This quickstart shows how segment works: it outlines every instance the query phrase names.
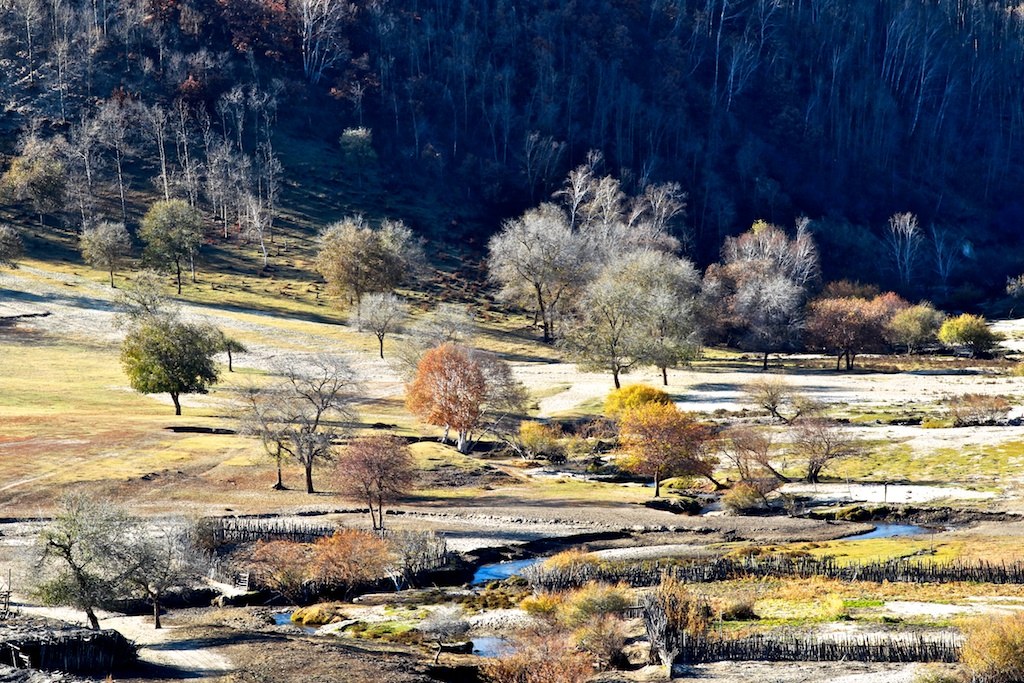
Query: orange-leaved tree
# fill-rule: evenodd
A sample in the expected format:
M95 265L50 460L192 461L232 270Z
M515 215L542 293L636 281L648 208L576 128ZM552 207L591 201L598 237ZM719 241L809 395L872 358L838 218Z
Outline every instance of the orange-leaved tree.
M343 589L346 597L359 585L373 582L387 575L392 560L390 549L385 541L373 534L353 529L340 529L331 536L317 540L313 547L314 555L310 573L318 580L334 587Z
M713 477L716 460L708 446L714 433L710 426L696 420L692 415L679 410L674 404L647 403L625 412L620 421L620 438L626 451L626 457L619 462L623 469L653 477L656 497L660 496L660 483L663 478L675 476L699 476L707 478L717 487L721 486Z
M366 502L369 509L374 530L384 533L384 509L386 504L405 494L411 486L416 476L416 466L407 442L402 438L391 435L375 435L355 439L343 450L335 465L335 479L343 495Z
M503 418L521 412L526 396L525 389L513 376L508 365L493 356L452 343L446 343L425 352L418 363L415 377L407 387L406 404L409 410L426 423L445 428L444 442L451 430L457 433L456 448L461 453L469 453L473 444L473 433L496 429Z

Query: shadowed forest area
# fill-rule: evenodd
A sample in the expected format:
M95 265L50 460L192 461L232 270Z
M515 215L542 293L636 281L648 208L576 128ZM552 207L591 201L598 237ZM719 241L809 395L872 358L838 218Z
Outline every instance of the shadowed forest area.
M221 235L243 234L263 247L281 226L307 232L354 210L400 218L434 241L463 241L476 252L503 220L551 196L569 170L592 159L598 172L621 178L626 192L637 194L650 183L676 182L689 198L674 227L699 266L715 261L725 237L746 230L756 218L785 226L806 215L822 252L826 279L852 278L900 288L904 296L930 296L938 305L963 306L1001 292L1019 254L1008 248L1024 210L1014 191L1022 181L1024 18L1012 3L620 0L561 3L382 0L352 4L322 0L109 0L105 2L10 0L1 16L2 151L13 160L5 185L8 200L22 209L21 220L74 227L108 218L133 222L151 199L177 196L201 207ZM918 269L907 282L881 253L889 215L914 212L928 238Z

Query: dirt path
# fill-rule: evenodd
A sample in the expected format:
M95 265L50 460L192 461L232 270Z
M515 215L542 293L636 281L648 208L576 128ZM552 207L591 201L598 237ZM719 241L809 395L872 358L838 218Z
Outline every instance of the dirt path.
M139 661L163 678L186 678L195 679L220 677L233 669L232 662L215 647L202 638L195 638L188 627L165 624L163 628L158 630L153 628L152 617L122 615L114 613L98 612L101 628L116 630L138 646ZM21 613L45 617L79 625L87 625L83 612L65 608L52 608L21 604L17 608Z

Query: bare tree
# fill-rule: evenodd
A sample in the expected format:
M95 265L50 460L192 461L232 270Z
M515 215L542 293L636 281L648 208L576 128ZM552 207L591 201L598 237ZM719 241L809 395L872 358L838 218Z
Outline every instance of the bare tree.
M500 232L490 240L488 258L489 278L501 287L500 297L515 304L533 307L542 324L543 340L547 343L554 341L557 335L556 329L564 310L591 276L593 265L590 246L584 236L573 228L565 213L555 205L544 204L537 208L529 210L520 218L507 221Z
M344 33L344 26L355 11L355 5L343 0L299 0L291 6L298 23L304 73L307 79L314 84L319 82L325 71L347 55L347 43Z
M155 148L159 164L159 179L164 201L169 201L171 197L170 192L169 165L167 154L167 141L170 134L170 117L167 110L162 106L158 104L149 105L139 104L137 108L143 131Z
M380 532L383 538L385 531L385 506L407 493L416 478L417 468L406 440L395 436L366 436L354 440L343 449L335 464L335 480L343 495L365 502L369 509L373 529Z
M725 459L737 469L741 481L754 482L765 478L766 474L780 482L789 482L788 478L773 465L772 459L775 454L775 440L770 429L741 425L726 429L719 435L718 449Z
M705 277L705 297L721 324L727 329L726 336L736 335L741 346L763 353L763 368L767 369L769 353L793 348L803 328L802 306L810 284L819 276L817 252L805 220L799 220L796 235L792 240L781 228L762 221L756 222L750 231L735 238L727 238L723 247L723 265L709 269Z
M166 288L161 275L154 270L143 270L138 272L132 280L119 293L117 303L122 318L118 323L123 326L129 326L148 318L167 317L177 317L177 308L175 304L166 293Z
M4 267L15 268L24 251L23 243L19 233L15 228L7 224L0 224L0 267Z
M938 277L943 293L948 291L950 278L963 257L963 241L951 230L931 224L929 232L935 273Z
M795 456L803 460L807 467L806 481L810 483L818 483L823 468L839 459L854 457L863 451L862 445L838 422L824 417L803 417L793 423L791 431L791 449Z
M333 442L347 431L345 423L352 419L356 397L356 386L354 373L342 359L333 356L321 355L307 360L285 359L279 362L276 369L283 378L281 382L250 394L249 401L252 424L266 444L277 453L282 453L292 458L304 468L307 493L314 493L312 474L315 464L333 459Z
M114 277L115 269L123 263L131 250L131 238L123 223L104 221L94 227L84 229L80 237L80 247L83 258L90 266L107 270L109 274L110 286L115 288Z
M462 606L458 605L442 606L434 609L424 621L420 624L419 628L423 633L427 634L435 641L437 648L434 659L434 665L438 663L444 644L451 642L457 638L462 637L469 631L470 625L465 618Z
M816 405L782 378L777 376L767 376L747 382L743 389L749 401L770 413L774 418L785 424L790 424L808 412L816 410Z
M905 288L909 286L914 275L921 245L922 236L917 217L910 212L893 214L889 219L886 244L901 286Z
M131 536L138 524L121 508L105 500L96 500L83 495L68 495L61 502L61 509L50 524L41 533L39 539L38 570L40 578L35 591L45 604L70 606L84 611L91 627L98 631L99 623L96 611L123 594L126 571L123 561L124 539Z
M370 293L365 300L365 306L358 319L360 329L365 328L372 332L378 339L380 359L384 359L384 340L386 335L400 331L403 323L408 315L408 306L396 295L388 293Z
M129 537L122 540L127 568L126 581L138 593L144 596L153 606L154 629L161 629L161 604L169 591L179 588L186 588L202 579L210 564L209 557L198 548L194 542L195 534L184 520L165 520L164 522L151 527L133 538Z
M100 106L96 120L101 133L98 139L99 144L112 152L117 181L119 198L122 210L122 221L127 222L126 199L125 195L126 185L124 174L124 160L134 151L131 142L132 126L134 122L130 107L114 97L103 102Z

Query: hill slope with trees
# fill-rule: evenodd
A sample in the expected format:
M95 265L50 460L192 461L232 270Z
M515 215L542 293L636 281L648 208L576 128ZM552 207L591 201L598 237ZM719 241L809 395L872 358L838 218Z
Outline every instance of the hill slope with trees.
M569 170L589 160L635 195L653 183L678 183L689 199L674 228L699 266L716 260L725 238L742 232L757 218L785 225L806 214L820 246L827 279L852 276L899 287L906 296L940 287L965 299L1002 289L1020 254L1009 248L1024 210L1014 191L1024 179L1024 17L1013 3L732 0L583 0L567 3L448 0L378 0L360 4L331 0L112 0L105 2L10 0L0 18L0 88L7 112L0 126L0 150L8 156L2 190L17 223L39 222L41 236L116 219L134 227L152 200L182 199L204 212L209 239L246 241L267 266L268 244L282 228L307 236L348 212L400 219L435 241L464 241L477 253L500 222L552 196ZM901 211L916 214L924 237L914 273L878 256L890 232L887 220Z

